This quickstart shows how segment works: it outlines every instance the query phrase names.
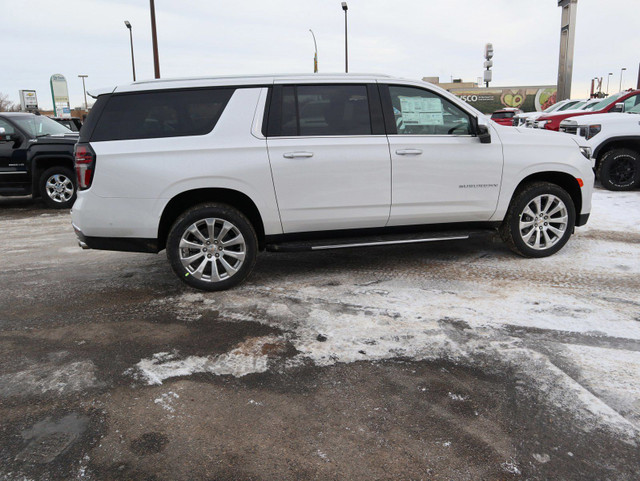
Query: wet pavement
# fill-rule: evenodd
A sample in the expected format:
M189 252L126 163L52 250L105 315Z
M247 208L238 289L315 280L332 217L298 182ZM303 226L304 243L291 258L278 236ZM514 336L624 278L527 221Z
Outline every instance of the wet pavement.
M81 250L75 241L68 212L47 210L27 199L0 199L0 392L0 480L305 480L309 479L478 480L637 480L640 462L640 193L596 192L592 219L557 256L538 260L520 259L492 238L461 242L301 254L261 254L251 277L242 286L224 293L202 293L187 288L175 278L163 253L156 255Z

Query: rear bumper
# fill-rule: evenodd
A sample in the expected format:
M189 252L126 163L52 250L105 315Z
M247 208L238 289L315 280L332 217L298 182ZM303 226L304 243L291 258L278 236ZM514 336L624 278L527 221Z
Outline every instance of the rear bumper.
M115 251L154 253L159 252L157 239L148 238L100 237L95 237L85 236L77 226L73 225L74 230L78 239L79 245L84 249L108 250Z

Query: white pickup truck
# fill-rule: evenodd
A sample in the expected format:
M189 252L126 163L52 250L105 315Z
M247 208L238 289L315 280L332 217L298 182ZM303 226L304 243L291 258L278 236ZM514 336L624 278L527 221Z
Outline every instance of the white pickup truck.
M579 137L578 141L580 145L591 149L596 175L604 187L610 190L631 190L640 187L640 114L640 104L623 113L612 113L591 115L569 118L562 121L560 125L560 131Z

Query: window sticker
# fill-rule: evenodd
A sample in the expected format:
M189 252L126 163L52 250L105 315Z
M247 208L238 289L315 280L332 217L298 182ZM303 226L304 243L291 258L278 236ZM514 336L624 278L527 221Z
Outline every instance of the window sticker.
M442 101L437 98L399 96L403 124L409 126L443 125L443 110Z

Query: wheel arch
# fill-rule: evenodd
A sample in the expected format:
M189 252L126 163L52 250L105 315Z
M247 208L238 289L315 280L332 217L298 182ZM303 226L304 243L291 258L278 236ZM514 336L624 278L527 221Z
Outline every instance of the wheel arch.
M57 166L62 166L68 168L72 171L74 170L74 164L73 157L64 155L38 155L32 161L32 174L31 178L32 184L32 192L37 196L39 195L38 190L38 186L41 174L50 167ZM76 180L74 174L72 180L75 184Z
M171 227L177 218L186 210L195 205L206 202L220 202L235 208L244 214L249 220L255 229L258 240L259 249L262 250L264 246L265 232L263 220L259 210L251 198L245 194L236 190L223 188L201 188L187 191L181 193L172 198L165 206L160 219L158 230L158 249L161 250L166 247L166 241Z
M563 172L546 171L531 174L520 181L513 193L510 202L528 185L534 182L548 182L557 185L565 190L570 196L574 204L576 217L582 212L582 197L581 188L576 178L570 174Z
M619 148L626 148L640 152L640 136L622 136L620 137L614 137L607 140L598 146L593 153L594 158L596 158L596 168L597 168L602 159L607 152Z

